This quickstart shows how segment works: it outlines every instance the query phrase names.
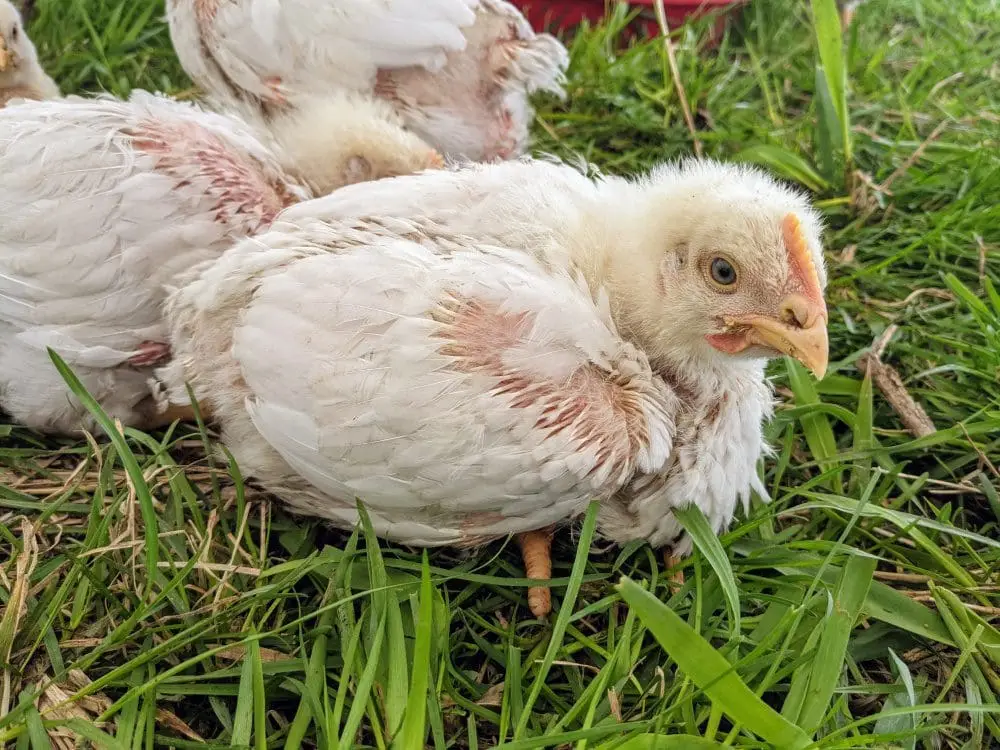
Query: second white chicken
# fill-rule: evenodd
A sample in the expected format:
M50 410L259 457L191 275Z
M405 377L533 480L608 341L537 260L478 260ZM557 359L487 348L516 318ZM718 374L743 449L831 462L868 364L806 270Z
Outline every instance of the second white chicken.
M325 96L342 90L382 98L402 116L408 128L450 158L478 161L515 156L524 152L533 111L528 97L538 89L560 94L569 53L553 35L535 33L517 8L502 0L250 0L166 0L171 36L184 70L225 110L238 102L271 113L296 108L302 96Z
M49 359L47 347L61 354L109 414L127 425L150 427L157 422L146 384L153 367L170 357L161 307L168 286L180 272L202 261L217 257L237 240L265 229L285 206L347 183L423 169L439 157L418 139L395 127L383 131L379 112L371 122L364 107L337 108L333 100L324 100L315 111L323 117L303 121L291 118L269 134L273 141L266 145L246 123L163 97L137 92L128 100L76 98L16 103L0 112L0 317L0 407L25 424L45 431L68 432L95 424L69 392Z

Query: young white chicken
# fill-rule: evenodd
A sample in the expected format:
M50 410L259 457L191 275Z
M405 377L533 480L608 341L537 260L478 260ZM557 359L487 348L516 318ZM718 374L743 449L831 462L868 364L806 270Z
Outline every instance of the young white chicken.
M222 427L223 439L242 467L296 510L351 528L358 520L355 498L364 501L378 535L413 545L472 545L516 533L524 545L546 544L547 527L575 518L593 498L601 502L599 530L615 542L646 538L655 545L674 545L683 532L670 511L695 501L718 533L760 485L755 465L764 451L761 425L771 412L771 393L763 372L767 357L791 354L821 377L827 365L825 282L819 219L805 198L753 169L705 161L658 168L645 180L590 179L570 167L539 161L516 161L353 186L284 211L269 230L190 274L166 305L174 360L157 371L163 403L186 403L185 382ZM547 611L546 591L530 598L536 615ZM547 568L528 565L528 577L547 578Z
M20 13L9 0L0 0L0 109L13 99L48 99L58 97L60 92L56 84L43 70L38 60L36 48L25 31Z
M517 9L500 0L282 0L167 0L167 9L173 43L186 72L224 109L241 100L270 112L297 106L300 96L323 96L339 89L380 96L402 115L408 127L451 158L477 160L516 155L525 150L532 111L527 96L538 89L559 93L568 56L564 46L549 34L536 34Z
M423 169L436 154L414 136L395 127L381 132L382 112L368 118L369 101L337 110L332 99L322 101L323 117L303 123L293 117L271 131L273 148L268 148L244 122L162 97L138 91L129 100L68 98L42 102L26 101L0 110L0 243L0 407L25 424L45 431L68 432L95 425L68 391L45 350L56 349L110 414L128 425L152 428L161 418L151 407L147 382L153 365L170 356L161 311L165 285L193 264L218 256L235 241L264 229L285 206L350 182Z

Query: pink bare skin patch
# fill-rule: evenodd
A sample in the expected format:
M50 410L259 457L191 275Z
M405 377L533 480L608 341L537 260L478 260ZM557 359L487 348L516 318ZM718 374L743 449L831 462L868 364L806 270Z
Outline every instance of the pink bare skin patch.
M374 89L375 95L380 98L391 101L395 99L397 87L391 71L383 69L379 69L376 74Z
M213 209L217 223L237 226L252 233L268 226L282 209L296 201L281 182L269 180L259 163L248 155L238 153L218 135L194 123L178 121L145 120L131 134L133 148L156 158L155 169L176 179L179 188L201 183L201 179L208 179L206 194L214 200Z
M137 367L149 367L164 363L169 360L171 351L169 344L161 342L151 341L144 341L137 348L139 353L128 360L128 364Z
M443 326L439 336L444 342L438 351L454 359L454 367L464 372L487 374L496 379L495 396L506 396L511 408L542 407L542 412L534 426L553 437L569 430L579 450L594 452L597 458L593 473L610 464L612 476L631 471L637 453L648 445L649 440L642 408L637 394L630 388L626 378L604 372L594 364L583 364L566 379L554 379L517 369L505 363L504 353L520 344L533 328L533 317L529 312L513 313L500 311L496 306L474 299L451 298L445 302L438 317Z
M710 345L719 351L729 354L737 354L745 350L749 345L744 333L721 333L707 335L706 338Z

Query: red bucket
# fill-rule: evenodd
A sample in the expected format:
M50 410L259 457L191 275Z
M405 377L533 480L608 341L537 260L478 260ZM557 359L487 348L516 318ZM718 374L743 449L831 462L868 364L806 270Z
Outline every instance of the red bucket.
M571 29L585 19L596 24L604 17L607 9L605 0L511 0L525 15L536 31L559 31ZM673 28L682 24L686 19L716 12L717 16L712 35L714 40L721 37L728 17L750 0L664 0L664 8L669 26ZM636 31L643 31L650 36L659 35L659 29L655 15L653 0L629 0L626 4L641 9L633 23Z

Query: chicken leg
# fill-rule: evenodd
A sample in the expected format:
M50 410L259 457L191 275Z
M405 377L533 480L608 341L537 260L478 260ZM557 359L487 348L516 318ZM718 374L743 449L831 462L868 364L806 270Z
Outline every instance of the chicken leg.
M551 543L553 532L553 526L522 533L517 536L521 550L527 578L537 580L548 580L551 576L552 569L551 560ZM529 607L533 615L541 619L547 617L551 610L551 592L547 585L529 587L528 594Z
M665 564L668 570L679 566L681 562L681 558L674 555L672 548L666 547L663 551L663 556ZM685 583L685 578L683 569L678 569L670 575L669 580L679 588Z
M174 421L191 422L196 422L196 415L193 406L170 404L161 412L152 398L147 398L140 406L144 417L140 428L149 431L169 427ZM208 420L212 417L206 406L199 405L201 414L204 420Z

